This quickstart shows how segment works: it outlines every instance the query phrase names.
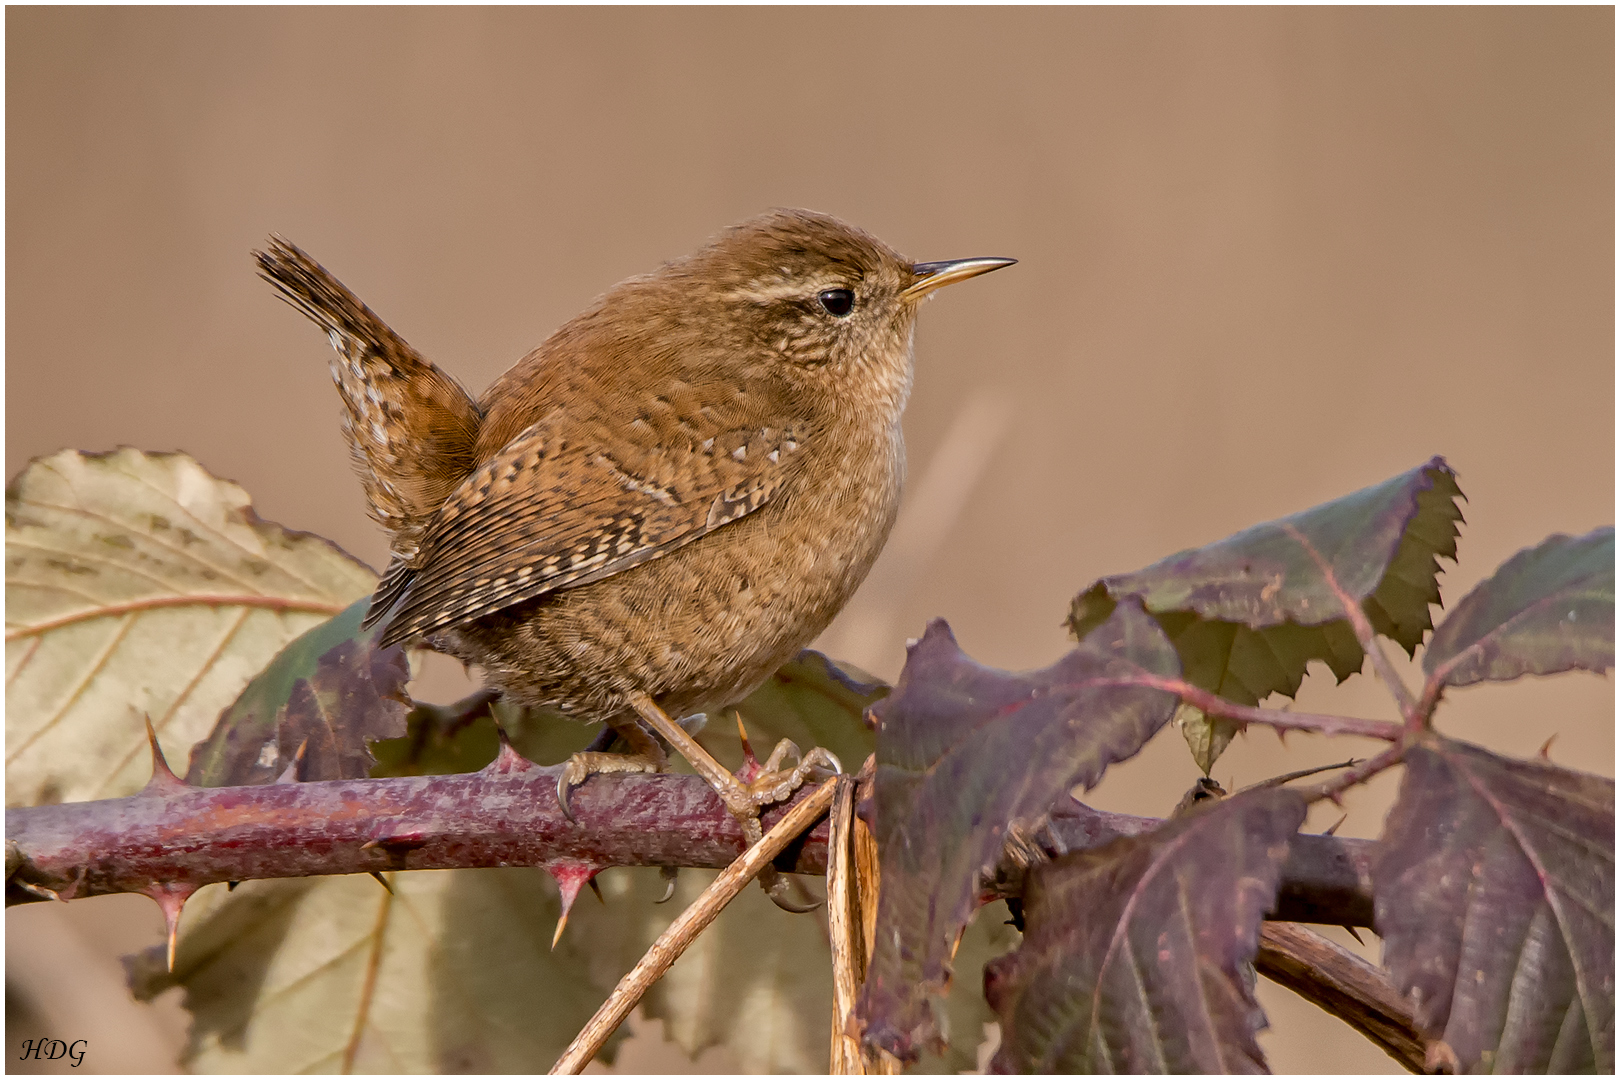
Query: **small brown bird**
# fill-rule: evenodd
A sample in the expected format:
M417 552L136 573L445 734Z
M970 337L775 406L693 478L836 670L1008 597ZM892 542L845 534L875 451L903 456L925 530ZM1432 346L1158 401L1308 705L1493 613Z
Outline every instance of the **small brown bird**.
M364 623L386 622L382 644L419 639L484 670L487 682L517 702L611 725L632 747L632 755L576 754L559 784L559 799L594 771L660 771L664 754L638 717L689 758L757 841L759 807L786 796L828 754L813 750L795 770L770 774L749 787L711 759L671 718L718 710L747 696L827 625L870 570L896 516L905 464L900 419L912 383L912 332L919 303L936 289L1013 263L1000 257L913 264L873 237L823 214L781 209L731 228L696 253L615 286L499 378L477 401L408 345L319 264L282 239L256 255L262 276L328 333L337 354L330 366L345 406L344 428L373 516L391 534L391 559Z

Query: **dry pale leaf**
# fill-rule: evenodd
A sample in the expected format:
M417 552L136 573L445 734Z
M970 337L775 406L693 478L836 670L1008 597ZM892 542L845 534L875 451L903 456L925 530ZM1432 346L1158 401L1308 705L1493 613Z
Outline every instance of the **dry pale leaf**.
M634 962L611 936L568 934L554 952L549 943L558 908L557 890L542 870L515 868L390 873L391 893L365 874L306 880L245 882L233 892L213 885L194 896L183 917L175 974L167 974L160 948L128 959L136 997L147 999L177 982L184 985L194 1025L183 1063L193 1072L385 1072L545 1072L611 988L619 973ZM581 911L579 922L593 928L607 910Z
M99 456L68 450L35 461L7 487L6 564L6 782L8 806L114 797L137 791L149 775L142 714L150 716L167 754L177 767L218 716L284 645L372 589L373 572L322 538L259 520L240 486L215 477L186 455L123 449Z

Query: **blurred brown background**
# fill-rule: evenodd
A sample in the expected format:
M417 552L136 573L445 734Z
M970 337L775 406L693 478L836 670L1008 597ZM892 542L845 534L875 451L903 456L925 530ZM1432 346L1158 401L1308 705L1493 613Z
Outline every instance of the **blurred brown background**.
M1459 565L1442 579L1450 602L1523 545L1614 521L1613 9L620 10L9 9L7 15L7 474L59 447L181 449L248 488L263 516L326 535L375 566L386 550L349 472L321 335L254 278L247 252L276 230L308 248L410 341L477 391L609 284L699 246L714 230L773 205L810 206L860 224L916 259L1011 254L1020 266L947 293L922 316L907 431L912 469L907 506L888 553L821 647L890 678L928 617L945 616L972 655L1001 667L1038 667L1061 654L1066 600L1092 580L1356 489L1445 453L1469 497ZM185 1026L176 1003L125 1004L113 956L156 939L161 920L144 898L111 898L7 913L8 1046L47 1027L104 1034L82 1072L170 1068ZM1612 681L1571 676L1460 692L1441 716L1448 732L1527 755L1555 730L1554 761L1613 774ZM1394 1064L1335 1021L1263 983L1277 1071L1389 1070ZM1108 808L1164 814L1197 773L1172 731L1089 797ZM1342 742L1255 734L1237 743L1214 771L1227 786L1359 752ZM1371 680L1312 675L1301 704L1387 718L1392 710ZM1374 836L1395 785L1392 776L1351 797L1346 833Z

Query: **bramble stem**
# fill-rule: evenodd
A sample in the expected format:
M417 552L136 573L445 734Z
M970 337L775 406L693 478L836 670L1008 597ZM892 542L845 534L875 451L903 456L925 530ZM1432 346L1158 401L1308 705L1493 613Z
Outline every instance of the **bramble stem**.
M1307 793L1311 801L1318 801L1325 798L1339 803L1339 795L1351 787L1364 782L1385 769L1401 762L1409 746L1410 732L1374 757L1314 788L1300 788Z
M1311 731L1327 735L1354 735L1392 741L1400 738L1403 730L1401 723L1336 715L1268 709L1237 704L1192 684L1179 680L1153 680L1148 684L1176 693L1187 703L1210 715L1247 723L1260 723L1279 729Z
M208 788L7 810L7 905L151 890L154 886L406 870L540 865L556 859L574 859L602 866L726 867L745 849L742 830L701 777L670 775L595 776L574 795L577 824L565 819L553 795L558 769L529 765L514 756L479 773ZM1300 835L1291 846L1275 915L1280 918L1364 927L1371 924L1370 840ZM1055 853L1077 850L1154 829L1160 820L1097 811L1065 796L1043 832ZM776 868L793 873L822 874L826 868L827 824L818 824ZM1004 860L991 886L997 895L1019 895L1023 869ZM853 829L861 875L876 877L870 833L859 823ZM780 805L764 813L767 827L787 810Z
M183 786L116 799L6 809L6 833L22 861L8 879L7 904L37 900L21 883L61 892L69 899L108 893L146 891L154 885L345 874L379 871L543 864L558 858L601 864L724 868L747 847L742 829L702 778L689 776L593 776L572 799L576 822L565 817L553 793L560 768L540 768L512 754L478 773L200 788ZM782 870L816 875L824 872L824 826ZM787 809L783 805L763 815L767 826Z

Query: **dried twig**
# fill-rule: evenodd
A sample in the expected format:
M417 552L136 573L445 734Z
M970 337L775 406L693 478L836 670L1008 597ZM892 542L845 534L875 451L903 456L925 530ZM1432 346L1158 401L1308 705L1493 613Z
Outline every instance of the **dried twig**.
M857 1075L863 1073L859 1040L848 1032L848 1026L859 987L864 978L865 941L860 933L859 917L854 910L853 857L850 834L854 819L854 777L840 777L830 814L826 881L828 926L832 956L834 993L830 1039L830 1074Z
M837 1074L866 1075L893 1075L900 1071L900 1062L882 1050L864 1045L851 1020L860 986L864 982L874 940L877 906L876 845L867 826L854 815L857 783L869 782L876 760L869 758L863 772L835 796L828 850L829 929L832 940L834 968L834 1000L830 1072Z
M670 925L619 984L554 1065L551 1074L577 1074L583 1069L651 987L720 912L774 857L830 807L838 781L837 777L825 782L808 797L797 803L759 842L724 870L706 890Z
M1425 1072L1425 1043L1416 1026L1411 1007L1381 970L1317 933L1296 923L1270 922L1263 924L1255 970L1341 1019L1372 1041L1410 1072Z

